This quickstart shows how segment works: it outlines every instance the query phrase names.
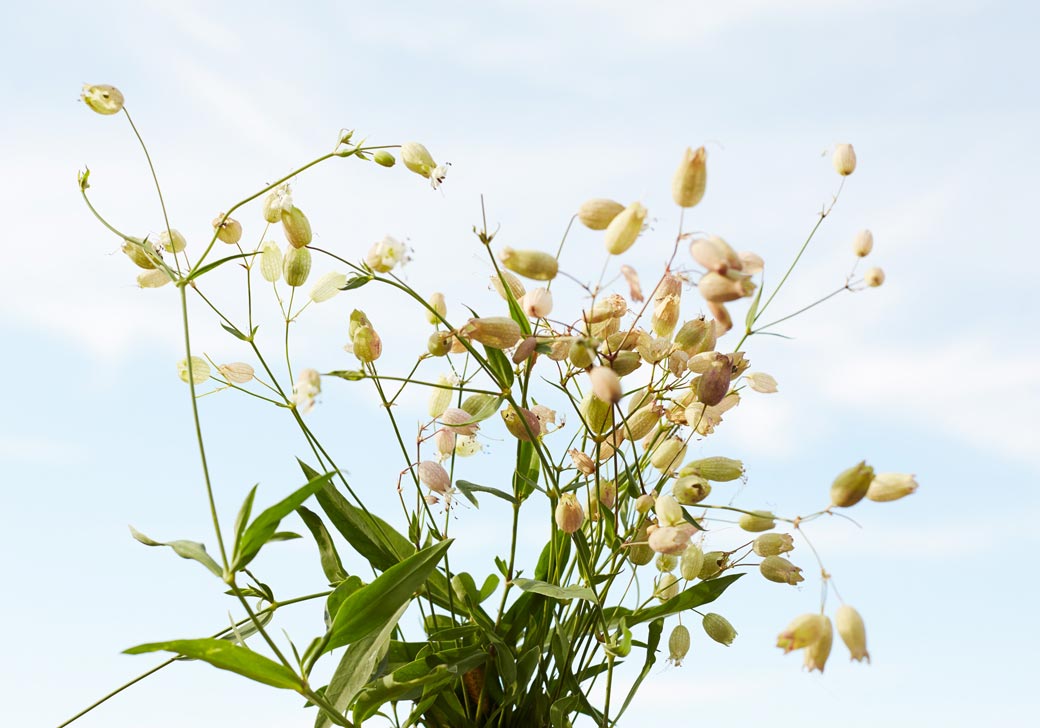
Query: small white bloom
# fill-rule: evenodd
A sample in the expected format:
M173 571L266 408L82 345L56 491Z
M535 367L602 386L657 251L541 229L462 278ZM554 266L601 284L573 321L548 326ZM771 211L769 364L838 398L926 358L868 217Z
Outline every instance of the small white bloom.
M759 372L746 372L744 377L750 388L759 393L774 393L778 391L776 379L767 373Z
M473 435L458 435L456 438L455 453L461 457L469 457L482 451L483 447L481 442Z
M374 270L383 273L389 272L396 266L408 261L408 248L401 242L388 235L380 241L373 244L365 258L366 264Z
M304 369L299 372L294 388L293 401L301 414L307 414L313 409L317 395L321 393L320 373L313 369Z
M431 171L430 176L431 187L436 190L443 184L447 173L447 165L438 165Z
M285 184L275 189L266 196L263 205L263 218L269 223L276 223L281 222L281 217L283 212L290 212L293 207L293 200L289 185Z

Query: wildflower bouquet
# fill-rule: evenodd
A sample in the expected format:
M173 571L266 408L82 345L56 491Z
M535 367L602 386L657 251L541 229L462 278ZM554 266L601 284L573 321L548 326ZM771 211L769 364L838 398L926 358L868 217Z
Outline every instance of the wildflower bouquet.
M666 624L668 658L679 666L691 645L689 625L699 623L706 637L728 646L738 633L724 616L706 609L749 569L782 586L803 582L803 570L789 556L799 542L808 545L824 585L820 609L794 619L776 640L783 651L804 650L806 667L823 672L835 629L855 660L869 659L863 620L848 604L827 615L830 576L806 537L806 524L866 499L890 502L916 490L912 475L876 472L863 461L836 475L826 507L794 518L734 504L733 482L747 478L741 459L717 454L687 460L690 443L701 447L749 393L776 393L774 377L753 369L744 344L795 314L763 318L834 204L825 208L790 266L767 296L762 281L763 259L734 249L719 236L679 231L667 244L665 271L650 284L618 259L644 236L649 211L641 204L594 198L581 205L572 221L603 234L605 264L599 281L582 281L561 271L556 252L502 247L485 225L473 230L489 261L496 303L491 311L450 318L444 293L415 291L396 271L409 255L405 244L387 237L356 260L319 247L289 183L315 165L340 159L374 175L400 163L438 188L447 174L422 144L371 145L344 130L333 149L216 215L211 238L196 254L166 218L158 235L137 237L121 232L90 204L88 170L78 177L82 198L136 266L141 288L172 287L181 302L185 354L178 371L189 390L217 552L191 541L160 542L136 531L132 535L145 546L164 546L209 570L241 611L242 619L208 636L137 645L128 654L163 652L190 658L305 697L315 726L356 726L377 715L403 726L567 726L582 719L603 727L617 725L660 654ZM197 401L209 385L267 401L274 415L292 419L309 454L299 462L305 484L262 511L254 507L255 488L248 492L231 527L215 505ZM401 512L375 514L306 419L330 379L373 388L391 425L402 461L386 475L396 482ZM509 541L487 575L452 569L452 528L461 501L479 507L478 497L500 499L512 513ZM302 597L276 598L253 562L273 542L299 536L280 528L289 517L298 518L315 542L328 587ZM306 307L345 298L351 366L325 371L294 366L287 328ZM379 366L387 323L368 317L360 303L368 285L392 288L426 316L432 328L427 342L388 342L388 346L418 348L411 371L385 374ZM192 350L188 296L205 300L242 358L222 364ZM672 197L681 214L700 203L706 191L707 152L687 149L672 180ZM305 641L277 638L271 628L278 611L297 602L321 599L326 618ZM501 487L466 480L466 458L480 451L489 433L509 441L510 458L500 464ZM244 321L225 315L205 294L211 281L232 270L248 301ZM252 318L264 285L280 305L287 332L272 337L276 355ZM101 115L123 113L137 135L117 88L89 85L82 100ZM403 391L428 390L428 406L412 432L396 405ZM537 555L518 550L520 514L534 513L545 540ZM883 284L878 267L857 276L855 265L843 285L823 299ZM581 310L555 312L552 285L558 281L580 288ZM857 161L846 143L835 148L832 161L843 185ZM712 531L735 521L746 537L724 548ZM348 573L340 556L347 548L369 565L368 573ZM873 238L866 230L852 244L857 261L871 253ZM613 292L602 282L615 270L627 291ZM735 326L729 306L746 301L746 315ZM315 258L335 269L311 280ZM689 288L702 300L683 306Z

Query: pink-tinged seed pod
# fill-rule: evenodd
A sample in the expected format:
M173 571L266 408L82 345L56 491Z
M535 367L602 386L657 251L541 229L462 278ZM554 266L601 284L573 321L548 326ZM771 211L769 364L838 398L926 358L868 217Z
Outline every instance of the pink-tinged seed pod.
M568 452L576 469L580 472L586 475L590 475L595 472L596 466L592 458L585 453L576 449L570 449Z
M876 474L867 491L866 498L876 502L887 502L900 499L914 493L919 487L913 475L897 473L881 473Z
M433 461L421 461L417 467L417 472L419 480L425 485L433 491L443 494L447 493L451 488L450 476L444 468L439 464Z
M698 400L703 404L710 406L716 406L721 402L729 391L730 383L730 360L725 355L716 355L716 359L712 362L704 373L697 379L696 386Z
M741 529L750 532L759 532L771 530L776 525L774 513L766 511L754 511L749 513L745 513L740 516L738 523Z
M603 402L616 403L622 398L622 389L620 378L616 372L608 367L596 366L589 371L589 377L593 394Z
M869 653L866 648L866 639L865 626L861 616L855 609L847 605L842 605L837 611L835 617L836 625L839 635L850 652L851 660L861 661L865 659L869 664L870 660Z
M681 297L684 280L683 277L677 274L667 274L663 276L653 294L653 300L656 302L672 296Z
M872 251L873 245L873 236L870 230L862 230L855 237L853 243L853 252L858 257L866 257Z
M578 220L588 228L594 230L605 230L613 219L625 209L623 205L613 200L602 198L593 198L583 203L577 213Z
M479 425L473 421L473 416L469 413L462 409L454 407L448 407L439 418L441 423L448 429L458 434L467 435L474 435L479 429Z
M802 569L781 556L773 555L764 558L759 565L760 571L763 577L772 582L794 585L803 581Z
M778 635L777 646L783 650L785 654L798 649L802 649L811 645L821 638L826 629L825 617L820 614L803 614L796 618Z
M720 304L737 300L751 295L755 289L755 285L750 278L737 274L738 278L733 278L711 271L702 276L698 284L698 289L702 296L707 302Z
M712 314L716 338L720 337L732 329L733 325L732 319L726 307L722 304L709 301L707 304L709 311Z
M690 251L692 258L709 271L723 275L732 270L740 271L743 267L743 262L737 252L721 237L714 235L710 235L694 240L690 246Z
M683 523L679 525L658 527L648 534L648 544L650 549L657 553L672 554L681 554L689 547L690 539L697 529L692 524Z
M844 143L836 146L832 156L832 163L836 172L842 176L847 176L852 174L856 168L857 160L852 144Z
M520 251L509 247L503 247L499 254L499 260L507 269L521 276L535 280L544 281L554 280L558 272L558 262L553 255L539 251L524 250Z
M81 96L82 101L92 110L102 115L113 115L122 110L124 103L124 98L121 92L113 86L104 84L84 84Z
M644 301L644 297L642 291L638 274L634 268L627 264L620 267L621 272L629 286L629 298L634 302L638 303Z
M851 507L857 503L865 497L874 478L874 470L862 460L861 462L845 470L836 477L832 485L830 493L832 504L839 507Z
M382 348L381 339L372 326L365 326L358 329L352 338L352 342L353 352L360 362L369 363L376 361L381 356Z
M585 515L581 505L574 493L566 493L561 496L559 501L555 510L555 520L558 527L565 533L570 534L575 532L580 529L585 519Z
M530 442L539 436L541 428L537 415L528 409L520 408L519 412L510 405L503 409L500 413L508 431L515 437L524 442Z
M507 287L515 300L519 301L526 293L524 284L518 277L507 270L501 270L500 275L491 276L490 279L492 286L503 300L509 300L506 290Z
M731 645L737 635L736 631L730 623L725 618L718 614L714 613L708 613L703 617L702 626L705 632L710 638L719 643L727 646Z
M706 187L706 148L702 146L695 151L688 147L673 177L672 188L673 199L681 208L691 208L698 204L703 198Z
M305 284L311 269L312 257L308 248L297 248L290 246L286 251L283 257L283 275L286 283L292 287L299 287Z
M614 218L606 228L605 241L607 251L613 255L619 255L627 251L635 242L642 230L647 214L647 210L640 202L633 202Z
M742 264L742 272L748 275L755 275L764 271L764 262L763 258L754 252L747 251L743 251L737 254Z
M217 238L227 244L236 244L241 240L243 232L241 224L232 218L228 217L225 220L225 215L221 211L212 222Z
M699 574L703 567L704 559L704 554L700 546L691 543L683 553L680 562L680 575L687 581L692 581L699 578Z
M598 501L607 508L612 510L617 502L617 488L615 480L604 480L599 483L598 488Z
M817 670L823 674L826 662L830 654L833 642L833 634L834 630L830 619L824 616L825 624L820 638L814 643L806 648L804 656L804 666L810 672Z
M527 292L519 301L521 308L528 317L535 318L543 318L547 316L551 313L553 306L553 298L551 292L546 288L539 287Z
M756 554L763 557L778 556L781 554L789 552L794 549L793 539L792 534L766 533L757 537L753 543L753 549Z
M538 345L538 341L536 337L530 336L525 338L518 344L513 353L512 360L514 364L520 364L536 354L536 350Z
M665 495L657 496L654 506L654 508L659 524L664 527L671 526L677 526L686 523L683 509L672 495Z
M297 207L293 206L290 210L282 212L281 220L287 241L295 248L302 248L310 244L312 240L312 232L308 217Z
M867 270L864 274L864 281L868 287L879 287L885 282L885 275L883 270L878 267L874 267Z
M460 335L489 347L497 349L506 349L512 347L518 342L522 335L519 325L509 317L484 317L480 318L471 318L461 330Z
M445 428L441 428L435 434L433 438L434 444L438 452L438 457L443 460L451 456L456 447L458 435Z
M251 365L241 362L235 362L218 366L218 371L230 382L238 384L246 383L253 379L254 375L254 369Z

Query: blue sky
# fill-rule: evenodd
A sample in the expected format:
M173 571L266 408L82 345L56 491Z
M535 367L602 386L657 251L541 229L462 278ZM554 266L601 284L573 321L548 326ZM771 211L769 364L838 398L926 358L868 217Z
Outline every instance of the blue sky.
M139 153L122 119L98 117L75 102L82 82L120 86L157 162L175 226L198 242L217 211L328 148L342 126L387 143L418 139L453 167L442 193L399 168L385 172L336 159L294 188L322 243L354 259L385 233L408 239L416 253L405 274L417 290L451 290L451 305L495 306L483 283L489 269L470 233L483 192L503 244L550 249L579 203L592 195L644 201L656 222L626 260L648 275L662 264L675 219L667 183L684 146L708 144L710 190L687 223L760 253L774 270L787 263L836 185L825 151L836 142L854 142L861 163L776 311L789 311L842 283L854 233L869 227L888 282L879 290L843 298L788 325L796 341L752 340L753 366L777 376L782 394L749 399L702 451L744 457L751 477L737 501L797 514L818 506L834 473L865 456L881 470L916 472L922 489L909 500L856 507L862 529L831 522L812 532L846 600L867 619L873 665L848 664L837 646L824 677L808 675L771 645L777 631L818 599L815 580L792 590L749 577L717 607L741 632L728 650L696 635L682 669L659 667L630 713L629 726L688 715L721 727L767 720L776 726L1029 724L1034 650L1040 646L1030 565L1037 548L1040 381L1033 281L1040 260L1032 218L1040 105L1029 68L1040 67L1035 6L1008 2L646 2L606 2L332 4L100 2L84 7L42 2L13 12L4 49L1 197L9 202L4 244L6 293L0 301L8 405L0 427L0 465L8 519L0 536L8 633L0 692L4 724L52 726L153 662L118 652L138 642L212 632L224 624L229 603L206 572L129 539L128 522L155 538L212 540L190 432L186 393L173 371L181 354L174 292L137 290L129 265L79 202L74 173L89 164L95 202L129 231L157 232L162 224ZM81 720L83 728L309 724L296 699L189 662L167 669ZM288 424L242 400L220 395L202 400L220 506L229 519L249 486L260 481L260 502L272 502L299 481L292 459L303 447ZM333 382L311 418L353 475L389 513L398 462L376 445L389 434L364 387ZM428 333L415 309L367 287L360 299L341 297L308 313L295 333L301 363L327 369L345 366L346 315L357 299L385 334L388 368ZM257 564L286 597L323 585L312 543L277 544ZM457 512L458 556L483 574L505 515L484 504ZM232 340L197 310L196 345L223 361L244 358ZM597 235L578 230L561 260L564 270L590 278L586 250L600 251ZM466 462L465 477L492 479L508 443L489 432L489 454ZM302 640L320 626L320 609L299 606L279 623ZM256 210L242 222L259 234Z

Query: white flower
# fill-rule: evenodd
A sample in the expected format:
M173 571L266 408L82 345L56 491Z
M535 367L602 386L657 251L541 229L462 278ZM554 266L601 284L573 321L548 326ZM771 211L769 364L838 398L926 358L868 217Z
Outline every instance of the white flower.
M408 250L405 244L388 235L380 241L373 244L365 258L366 264L377 272L385 273L390 271L399 264L403 264L409 260L407 256Z
M293 401L301 414L307 414L313 409L317 395L321 393L320 373L313 369L304 369L299 372L294 388Z
M447 165L442 164L435 167L430 173L430 177L431 187L436 190L442 185L446 177L447 171Z
M289 185L287 184L278 187L266 196L263 203L263 218L269 223L277 223L281 221L282 212L290 212L293 207L293 200Z

